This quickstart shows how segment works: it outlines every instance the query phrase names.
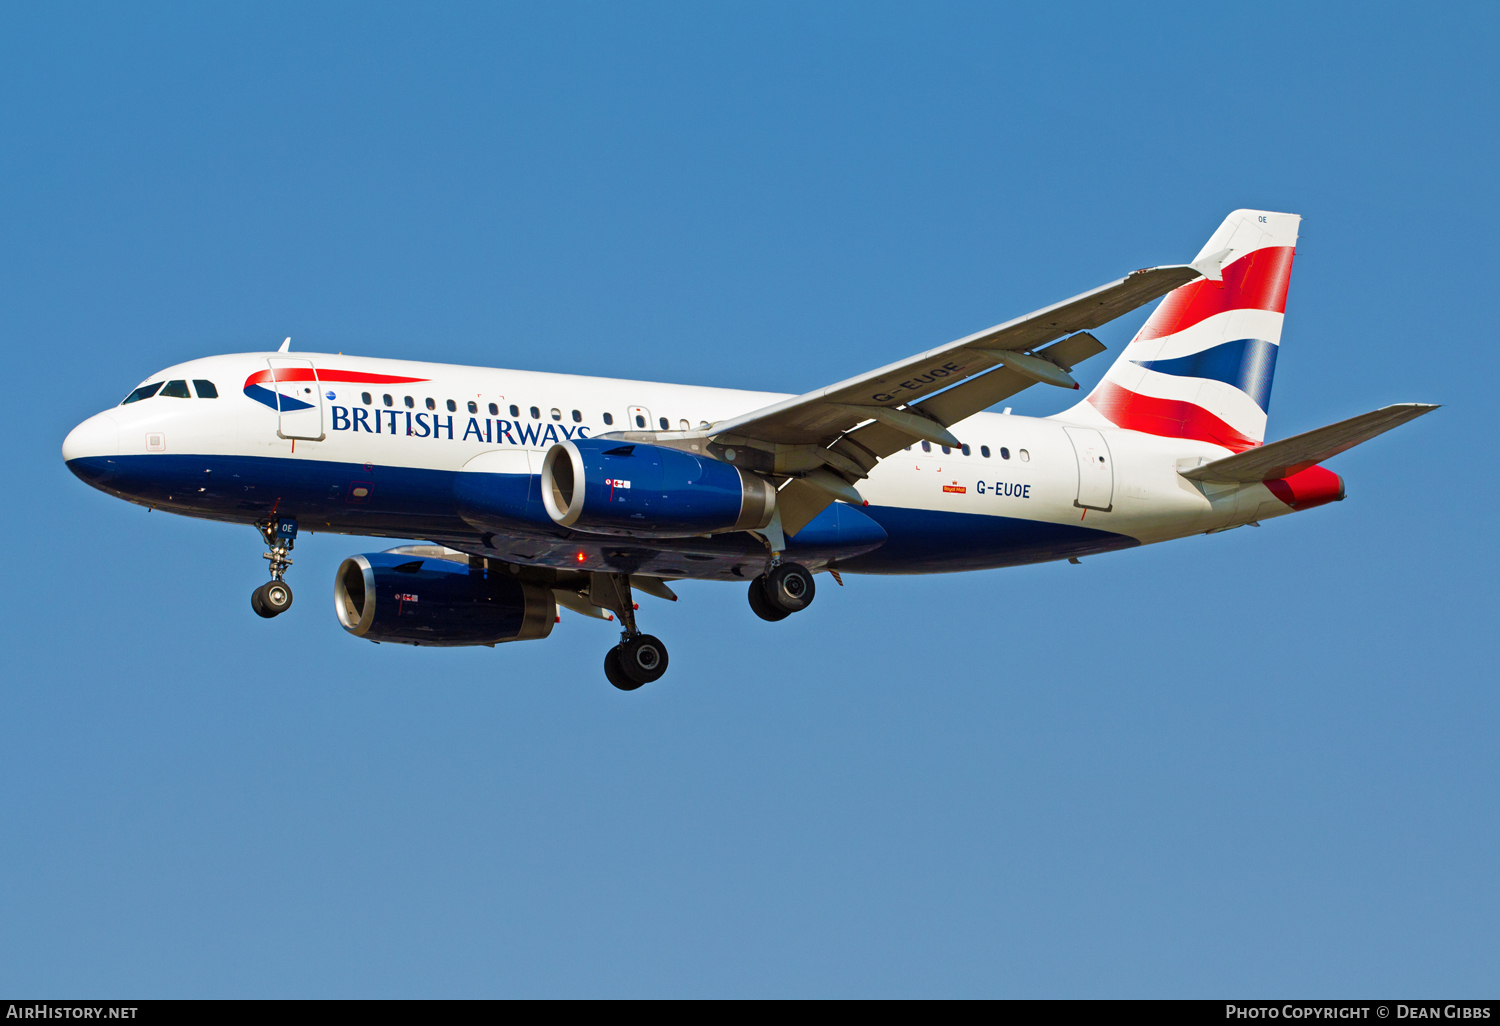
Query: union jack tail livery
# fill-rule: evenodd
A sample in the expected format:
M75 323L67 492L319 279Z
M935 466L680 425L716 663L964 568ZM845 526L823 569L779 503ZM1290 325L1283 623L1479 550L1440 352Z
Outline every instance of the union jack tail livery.
M1209 442L1240 452L1264 443L1269 403L1300 216L1248 209L1231 213L1199 253L1193 265L1206 275L1169 293L1085 402L1116 427L1162 436Z

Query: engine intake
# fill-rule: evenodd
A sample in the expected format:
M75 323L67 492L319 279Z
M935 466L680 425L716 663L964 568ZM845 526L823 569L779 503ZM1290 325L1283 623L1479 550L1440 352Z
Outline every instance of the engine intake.
M596 439L562 441L547 451L540 480L543 505L556 524L592 533L653 537L677 537L762 528L769 524L775 511L776 490L767 480L715 459L656 445Z
M507 574L472 570L465 564L438 558L414 558L409 554L387 552L357 555L344 560L337 571L335 583L335 608L341 625L352 634L372 641L435 646L493 645L503 642L547 638L556 620L556 604L550 589L519 581Z

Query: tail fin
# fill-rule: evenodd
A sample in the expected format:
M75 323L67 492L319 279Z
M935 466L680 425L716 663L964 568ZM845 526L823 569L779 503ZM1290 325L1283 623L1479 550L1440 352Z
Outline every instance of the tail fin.
M1195 262L1209 274L1168 294L1085 402L1115 426L1163 436L1212 442L1239 453L1264 442L1269 403L1300 216L1247 209L1231 213L1206 244Z

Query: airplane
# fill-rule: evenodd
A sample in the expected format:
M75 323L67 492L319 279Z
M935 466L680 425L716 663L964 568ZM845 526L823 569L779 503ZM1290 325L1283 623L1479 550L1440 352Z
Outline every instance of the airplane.
M252 610L269 619L291 608L290 554L301 530L421 541L344 559L334 578L334 610L346 632L370 641L444 647L546 639L563 609L620 624L621 641L605 653L605 678L626 692L660 679L669 665L666 644L638 629L636 592L675 601L669 581L702 580L740 583L756 616L774 623L809 607L820 574L934 574L1067 560L1248 525L1344 499L1344 481L1321 462L1438 407L1398 404L1266 444L1267 415L1300 216L1267 211L1234 210L1189 264L1150 267L1029 314L801 396L289 350L212 356L165 368L68 434L61 449L69 470L93 488L151 509L256 527L268 549L270 580L251 593ZM1038 418L986 411L1035 383L1079 391L1072 368L1106 349L1090 331L1157 298L1162 301L1095 388L1065 412Z

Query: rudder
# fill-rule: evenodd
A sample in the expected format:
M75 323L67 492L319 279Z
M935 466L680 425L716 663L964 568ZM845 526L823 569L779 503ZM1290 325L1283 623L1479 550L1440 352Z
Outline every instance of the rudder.
M1212 442L1236 452L1262 445L1300 216L1292 214L1239 209L1228 216L1194 260L1218 278L1202 277L1169 293L1084 402L1117 427L1165 436Z

